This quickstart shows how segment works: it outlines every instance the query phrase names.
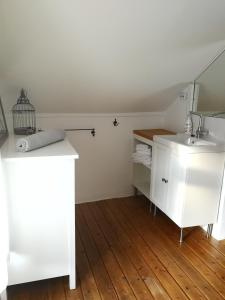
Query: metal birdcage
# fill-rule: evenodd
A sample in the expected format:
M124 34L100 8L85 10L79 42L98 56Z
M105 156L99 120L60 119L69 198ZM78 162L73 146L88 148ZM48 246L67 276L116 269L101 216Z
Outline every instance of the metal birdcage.
M32 134L36 132L36 123L35 110L34 106L30 103L28 98L24 89L21 89L20 96L17 101L17 104L14 105L12 109L14 133L18 135L27 135Z

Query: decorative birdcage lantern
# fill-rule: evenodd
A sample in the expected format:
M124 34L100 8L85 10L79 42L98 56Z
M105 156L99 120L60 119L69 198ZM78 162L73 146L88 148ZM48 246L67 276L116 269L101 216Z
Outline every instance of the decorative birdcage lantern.
M17 101L17 104L14 105L12 109L14 133L18 135L27 135L32 134L36 132L36 124L35 109L33 105L32 105L27 97L26 93L24 89L21 89L20 96Z

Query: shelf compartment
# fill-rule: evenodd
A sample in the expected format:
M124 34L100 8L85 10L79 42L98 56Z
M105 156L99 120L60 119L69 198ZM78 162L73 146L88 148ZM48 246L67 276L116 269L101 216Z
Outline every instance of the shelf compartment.
M151 171L149 168L144 165L140 163L133 163L133 185L143 194L149 199L150 199L150 185Z

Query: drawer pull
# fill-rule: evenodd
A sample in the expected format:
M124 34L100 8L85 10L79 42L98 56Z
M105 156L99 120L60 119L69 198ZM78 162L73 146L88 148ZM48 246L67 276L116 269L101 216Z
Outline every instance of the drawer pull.
M164 178L160 179L163 181L161 182L167 183L169 183L167 182L169 181Z

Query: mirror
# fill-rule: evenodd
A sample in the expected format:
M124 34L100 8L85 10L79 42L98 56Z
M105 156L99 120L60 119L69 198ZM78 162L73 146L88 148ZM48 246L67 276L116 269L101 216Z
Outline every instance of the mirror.
M220 118L225 118L225 50L223 50L222 53L217 56L200 75L196 78L194 82L195 86L194 99L194 105L193 109L197 114L201 114L207 116L215 117Z
M8 133L6 121L3 108L2 103L0 98L0 148L6 139L8 135Z

